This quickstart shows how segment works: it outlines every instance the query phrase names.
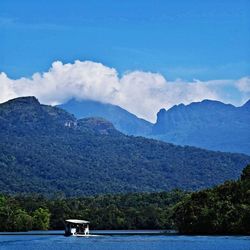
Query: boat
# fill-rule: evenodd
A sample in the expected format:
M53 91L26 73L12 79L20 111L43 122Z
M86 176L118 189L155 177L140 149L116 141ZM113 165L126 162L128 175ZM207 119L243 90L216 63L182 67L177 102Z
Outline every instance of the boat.
M68 236L82 237L86 237L97 236L95 235L90 234L89 230L89 226L90 222L85 220L73 219L67 219L65 222L65 234L63 235Z

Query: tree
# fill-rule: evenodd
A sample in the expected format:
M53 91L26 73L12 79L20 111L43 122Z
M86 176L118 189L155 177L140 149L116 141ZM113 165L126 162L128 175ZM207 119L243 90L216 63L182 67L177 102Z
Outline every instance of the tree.
M33 229L36 230L47 230L49 228L50 222L50 217L51 215L48 209L40 208L39 208L35 210L33 214Z
M241 180L250 180L250 164L248 165L244 168L241 176Z
M12 211L10 210L8 204L7 206L7 201L6 197L5 197L2 195L0 195L0 231L8 231L11 229L8 229L9 225L10 217Z
M21 209L17 209L15 212L14 217L14 230L17 231L27 231L32 229L33 220L32 216L28 215L27 212Z

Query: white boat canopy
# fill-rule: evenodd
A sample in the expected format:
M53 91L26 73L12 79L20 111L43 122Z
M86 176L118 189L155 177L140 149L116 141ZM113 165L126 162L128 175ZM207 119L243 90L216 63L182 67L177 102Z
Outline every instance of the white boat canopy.
M88 224L91 222L84 220L73 219L69 219L65 221L73 224Z

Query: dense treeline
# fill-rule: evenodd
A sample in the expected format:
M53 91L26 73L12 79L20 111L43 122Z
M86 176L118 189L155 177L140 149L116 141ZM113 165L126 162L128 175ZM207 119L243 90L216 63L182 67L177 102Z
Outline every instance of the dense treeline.
M50 217L50 213L48 209L40 207L33 210L28 213L20 204L16 198L0 195L0 231L16 231L39 230L47 230L49 227Z
M221 185L211 189L193 193L183 199L184 200L175 206L173 217L174 221L180 233L191 234L250 234L250 164L243 171L240 180L236 181L228 181Z
M183 199L186 194L178 190L175 190L171 192L151 193L97 196L95 197L58 199L47 199L42 196L35 195L31 196L0 196L0 231L16 231L36 229L64 229L64 219L77 218L91 220L91 229L162 229L173 228L172 217L173 206L178 202Z

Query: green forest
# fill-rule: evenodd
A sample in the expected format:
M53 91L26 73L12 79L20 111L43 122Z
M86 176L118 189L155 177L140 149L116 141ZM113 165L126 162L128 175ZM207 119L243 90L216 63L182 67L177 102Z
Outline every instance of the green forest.
M250 234L250 164L243 171L240 179L236 181L228 181L223 184L210 189L191 193L184 192L176 189L170 192L146 193L137 193L110 195L100 195L91 197L73 198L60 198L60 197L48 199L40 195L18 196L0 195L0 231L22 231L31 230L64 229L64 219L75 218L91 220L91 229L176 229L183 234Z

